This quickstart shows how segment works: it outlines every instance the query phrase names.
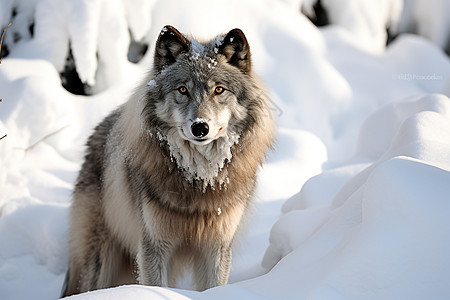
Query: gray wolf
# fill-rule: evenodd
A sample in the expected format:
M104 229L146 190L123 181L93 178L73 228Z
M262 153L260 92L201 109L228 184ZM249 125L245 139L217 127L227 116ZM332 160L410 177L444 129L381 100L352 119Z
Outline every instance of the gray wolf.
M241 29L236 29L203 43L182 34L173 27L165 26L159 36L155 47L153 69L126 103L110 114L97 126L87 142L87 153L75 186L70 216L69 267L63 292L64 296L91 290L135 283L159 286L177 286L176 278L187 266L192 272L196 290L202 290L227 283L230 267L232 242L241 221L248 210L254 192L257 172L274 140L274 121L271 115L268 97L260 81L252 71L250 47Z

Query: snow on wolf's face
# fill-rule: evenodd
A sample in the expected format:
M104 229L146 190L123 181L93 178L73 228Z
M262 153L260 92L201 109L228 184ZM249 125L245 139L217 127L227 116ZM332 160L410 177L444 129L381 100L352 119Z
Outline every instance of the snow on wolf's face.
M246 89L246 72L250 72L250 54L248 45L244 35L240 30L233 30L225 36L217 38L207 43L202 44L194 40L189 40L173 28L166 26L162 31L155 49L155 77L147 84L151 87L156 88L159 92L153 108L156 116L159 121L158 127L166 134L177 134L180 138L196 145L206 145L217 139L235 137L242 132L243 123L247 115L247 107L237 99Z
M199 58L193 59L189 57L174 64L166 74L168 77L167 84L163 93L163 101L156 104L156 113L159 118L166 121L173 128L177 128L180 136L184 139L198 145L205 145L216 139L226 136L229 131L234 131L231 125L229 129L230 123L245 119L246 108L238 103L237 99L234 93L236 86L226 78L226 72L222 71L220 66L209 69L204 69L207 59L203 58ZM172 71L176 73L172 75Z

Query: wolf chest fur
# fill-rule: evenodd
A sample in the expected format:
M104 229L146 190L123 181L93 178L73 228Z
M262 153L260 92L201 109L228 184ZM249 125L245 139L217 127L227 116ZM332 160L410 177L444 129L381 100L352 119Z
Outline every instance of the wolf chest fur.
M274 125L266 92L256 75L252 72L250 49L246 37L240 29L234 29L209 41L202 43L182 34L169 25L161 31L155 47L153 69L126 103L106 117L95 129L87 143L87 153L76 183L70 217L70 261L63 296L91 290L133 283L162 286L176 286L176 278L186 266L192 271L196 289L201 290L227 283L231 260L231 246L238 227L246 213L254 192L257 172L274 140Z

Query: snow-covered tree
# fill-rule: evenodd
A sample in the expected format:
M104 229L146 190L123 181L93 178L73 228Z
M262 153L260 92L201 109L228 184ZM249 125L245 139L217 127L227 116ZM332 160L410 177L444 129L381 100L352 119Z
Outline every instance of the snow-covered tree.
M26 51L33 56L51 61L58 71L66 75L70 73L67 69L73 67L82 83L86 85L91 92L99 91L119 81L123 75L122 71L127 60L131 40L144 42L151 23L151 8L154 1L142 0L4 0L0 12L0 25L5 28L8 23L12 24L4 42L6 51L12 55ZM33 49L22 49L23 41L33 39ZM62 80L70 80L69 77Z

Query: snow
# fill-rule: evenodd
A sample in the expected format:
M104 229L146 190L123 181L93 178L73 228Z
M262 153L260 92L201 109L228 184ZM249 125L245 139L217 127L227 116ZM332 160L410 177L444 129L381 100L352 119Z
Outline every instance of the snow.
M348 30L358 42L359 46L367 51L380 52L384 50L387 36L386 28L393 27L399 22L403 6L403 0L385 0L377 1L355 0L322 0L321 3L323 7L327 12L328 17L331 24L337 24ZM313 11L312 5L318 1L305 1L303 8L308 12Z
M16 0L14 1L6 1L6 12L0 15L0 24L3 28L11 21L11 31L5 38L5 42L12 53L11 57L29 57L45 59L53 63L58 71L62 71L69 51L69 45L75 60L76 69L82 82L92 86L95 93L124 80L119 76L125 67L129 41L129 27L136 39L142 39L143 35L142 30L149 31L149 12L132 9L144 1L98 0L89 1L81 0L66 1L54 0ZM30 27L34 28L34 38L30 44ZM146 1L144 8L151 9L152 1ZM11 13L15 9L16 16L11 19L7 12ZM139 23L135 20L143 20Z
M156 134L160 141L166 141L169 146L171 161L175 160L179 169L183 171L183 174L186 180L191 183L195 180L203 180L203 193L208 186L213 187L217 182L219 185L219 189L226 188L227 182L230 179L224 175L219 176L219 173L228 162L232 161L231 147L235 144L239 144L239 134L230 131L228 135L216 139L215 143L210 143L201 145L197 145L192 143L187 146L185 138L175 134L180 130L176 128L172 135L163 136L161 132L157 129ZM197 118L192 122L204 122L203 119ZM209 157L209 160L205 160L205 157Z
M449 187L445 183L449 178L450 163L448 133L450 126L450 100L444 96L430 95L406 103L392 104L378 111L363 125L360 133L359 148L352 159L342 167L324 172L306 183L301 191L285 204L284 214L272 229L269 247L263 260L264 266L271 268L283 257L294 256L301 259L296 260L296 264L308 268L313 264L314 268L305 273L313 286L341 291L350 298L361 299L409 298L440 298L444 295L449 295L448 280L448 268L450 264L447 254L450 244L444 237L450 228L450 223L444 212L449 206L448 197ZM320 199L315 198L332 177L340 176L345 171L351 175L336 188L333 196ZM354 167L357 161L368 160L373 162ZM371 151L376 144L380 151ZM316 290L308 291L314 295Z
M0 24L6 27L13 6L18 8L16 18L4 38L10 52L0 66L0 136L8 135L0 141L0 299L46 299L58 297L67 266L68 213L73 185L82 161L85 141L96 124L125 100L149 69L154 44L163 26L169 24L200 39L211 38L235 28L242 28L250 43L254 67L269 89L278 126L278 143L260 173L252 212L233 246L233 258L229 284L202 292L141 286L127 286L87 293L73 297L80 299L126 298L191 299L441 299L450 297L450 221L448 217L450 185L450 61L437 37L448 36L448 27L429 25L422 35L402 34L385 49L367 47L380 44L379 36L354 27L369 21L385 25L389 18L388 1L380 1L378 10L352 25L339 24L317 29L294 6L294 1L231 1L225 6L212 1L178 2L172 1L99 1L12 0L1 3ZM67 53L69 38L79 72L83 80L96 83L99 93L92 96L74 96L62 87L59 75ZM446 22L444 15L448 2L411 0L404 5L413 8L421 25ZM137 65L126 62L129 39L128 27L134 40L149 42L149 51ZM35 15L35 38L26 35ZM15 33L24 35L18 43L13 43Z
M410 32L419 34L426 37L442 48L446 50L448 54L450 51L450 19L447 17L450 10L450 2L445 0L432 0L428 1L412 0L405 0L405 7L398 25L398 32Z

